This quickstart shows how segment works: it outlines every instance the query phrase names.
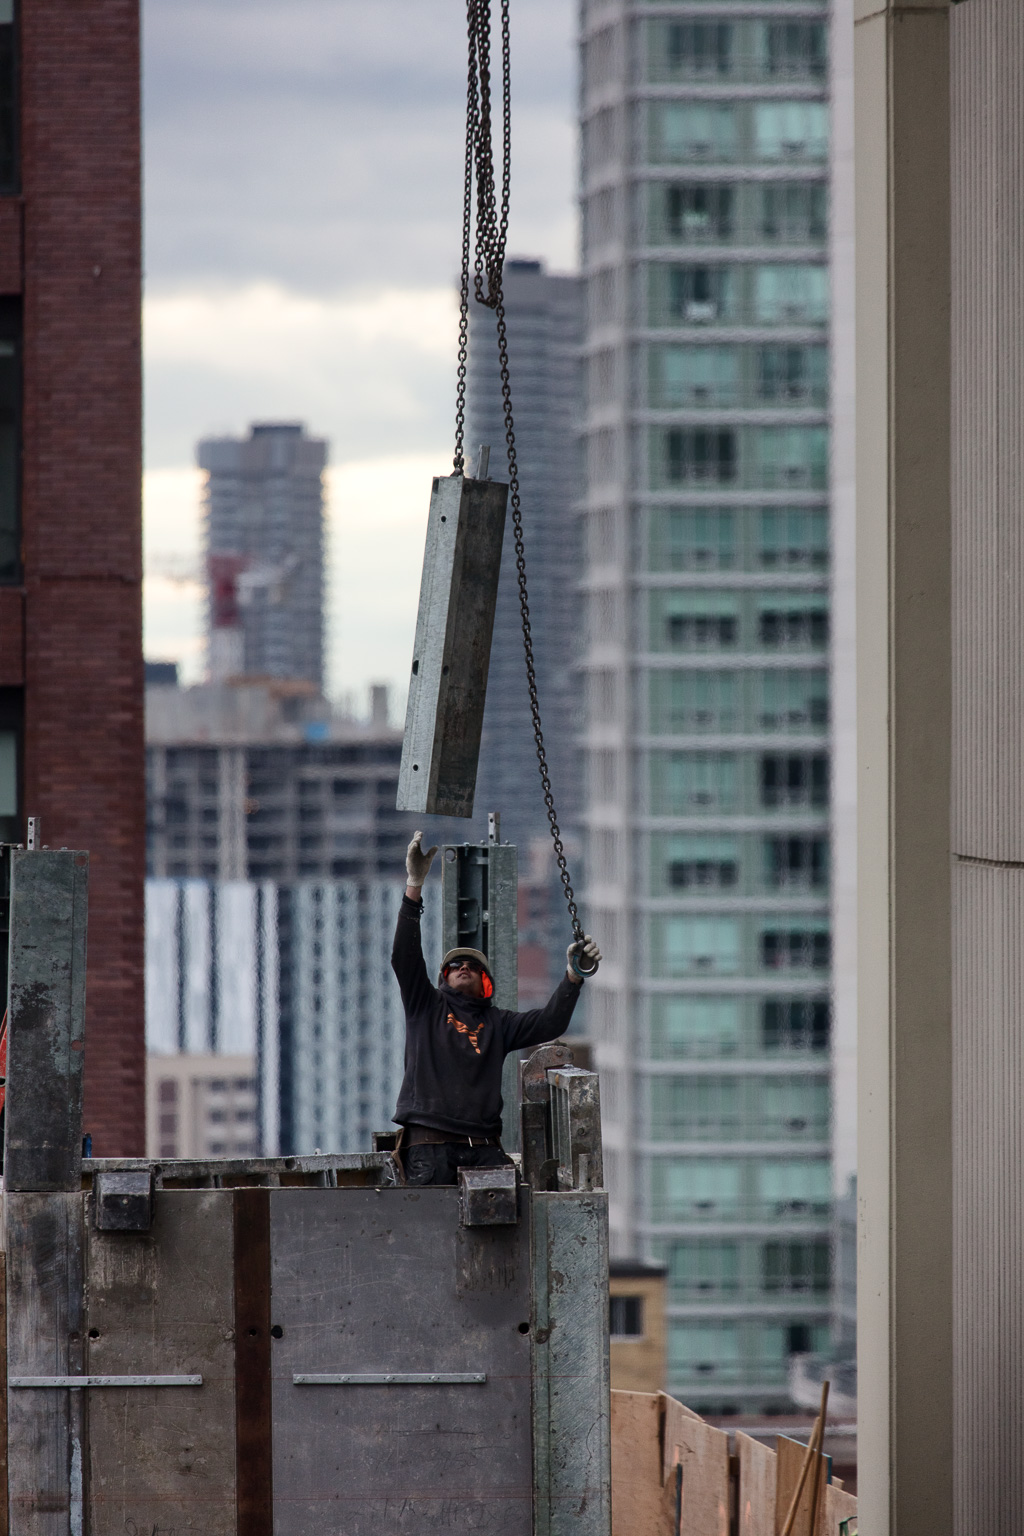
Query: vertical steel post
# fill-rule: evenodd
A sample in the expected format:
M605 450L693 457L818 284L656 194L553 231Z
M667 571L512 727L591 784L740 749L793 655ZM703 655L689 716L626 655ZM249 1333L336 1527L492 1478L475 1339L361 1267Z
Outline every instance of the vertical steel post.
M535 1192L531 1197L533 1285L534 1523L535 1536L611 1536L607 1195L603 1191L548 1194Z
M496 813L489 814L490 841L479 844L446 845L442 851L443 952L461 946L477 948L486 955L493 971L496 1006L512 1010L518 1007L518 867L516 846L499 842L501 817ZM519 1151L520 1137L518 1102L518 1058L514 1055L507 1059L503 1076L503 1144L508 1151Z
M84 852L16 849L11 852L11 893L8 992L8 1062L4 1141L4 1183L7 1191L77 1191L81 1188L82 1098L84 1051L88 854Z

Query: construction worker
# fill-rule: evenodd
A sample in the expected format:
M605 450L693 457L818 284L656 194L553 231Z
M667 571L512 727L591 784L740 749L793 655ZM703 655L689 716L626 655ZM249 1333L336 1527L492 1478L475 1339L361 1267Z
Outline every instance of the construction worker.
M567 972L544 1007L522 1013L493 1006L493 978L485 954L470 948L453 949L444 956L436 989L429 980L421 948L422 886L438 848L423 849L421 831L416 832L406 854L407 883L396 928L391 964L399 981L406 1018L405 1073L394 1118L401 1127L398 1152L409 1185L455 1185L458 1167L491 1167L509 1163L500 1141L502 1106L501 1082L504 1059L509 1052L551 1041L563 1032L571 1019L584 977L578 963L585 956L591 970L602 956L590 935L567 947Z

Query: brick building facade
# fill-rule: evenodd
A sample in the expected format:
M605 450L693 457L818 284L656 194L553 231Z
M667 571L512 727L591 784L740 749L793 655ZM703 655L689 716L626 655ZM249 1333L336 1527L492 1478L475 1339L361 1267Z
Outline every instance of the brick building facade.
M138 0L96 0L72 11L64 0L0 0L0 58L13 60L0 87L0 144L12 147L0 160L0 300L20 363L16 401L0 419L0 726L17 737L16 819L39 814L46 844L91 850L85 1124L98 1156L144 1153L143 898L145 816L141 628L141 258Z

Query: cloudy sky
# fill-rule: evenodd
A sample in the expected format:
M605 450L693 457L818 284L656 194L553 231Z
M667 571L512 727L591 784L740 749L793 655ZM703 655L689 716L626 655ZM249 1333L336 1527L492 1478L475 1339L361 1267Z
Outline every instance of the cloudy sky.
M360 702L369 681L386 680L405 689L431 475L450 472L456 323L452 286L458 259L465 76L464 7L460 0L166 0L144 0L146 205L146 646L149 657L180 660L187 680L202 675L196 440L211 433L244 433L251 420L296 419L329 440L330 690ZM510 254L539 256L561 271L576 266L573 0L513 0L514 157Z

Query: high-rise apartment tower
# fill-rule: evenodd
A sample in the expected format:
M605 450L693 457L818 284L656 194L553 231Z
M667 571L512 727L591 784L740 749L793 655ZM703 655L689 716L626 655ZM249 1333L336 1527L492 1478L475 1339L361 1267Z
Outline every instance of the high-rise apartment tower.
M516 441L538 686L550 769L559 810L568 826L579 821L580 779L574 729L578 680L574 671L578 634L575 587L578 571L577 527L579 484L575 447L579 406L580 286L578 277L546 273L540 261L514 260L506 263L504 283ZM525 849L531 838L547 836L547 820L538 773L526 677L511 509L506 525L481 746L473 835L486 836L486 815L492 809L501 811L503 834ZM471 472L479 443L490 445L490 474L496 479L507 479L507 450L493 312L472 303L469 356L467 445Z
M829 890L828 125L827 6L806 0L750 4L583 0L582 13L583 259L586 290L586 739L588 921L609 955L587 996L602 1078L614 1252L668 1265L669 1387L702 1412L766 1412L786 1407L789 1356L826 1346L830 1280Z
M198 445L198 463L207 473L204 529L208 576L208 662L212 680L241 675L305 681L323 690L324 550L322 474L327 458L327 443L307 437L300 424L259 424L251 427L248 439L221 438L205 440Z

